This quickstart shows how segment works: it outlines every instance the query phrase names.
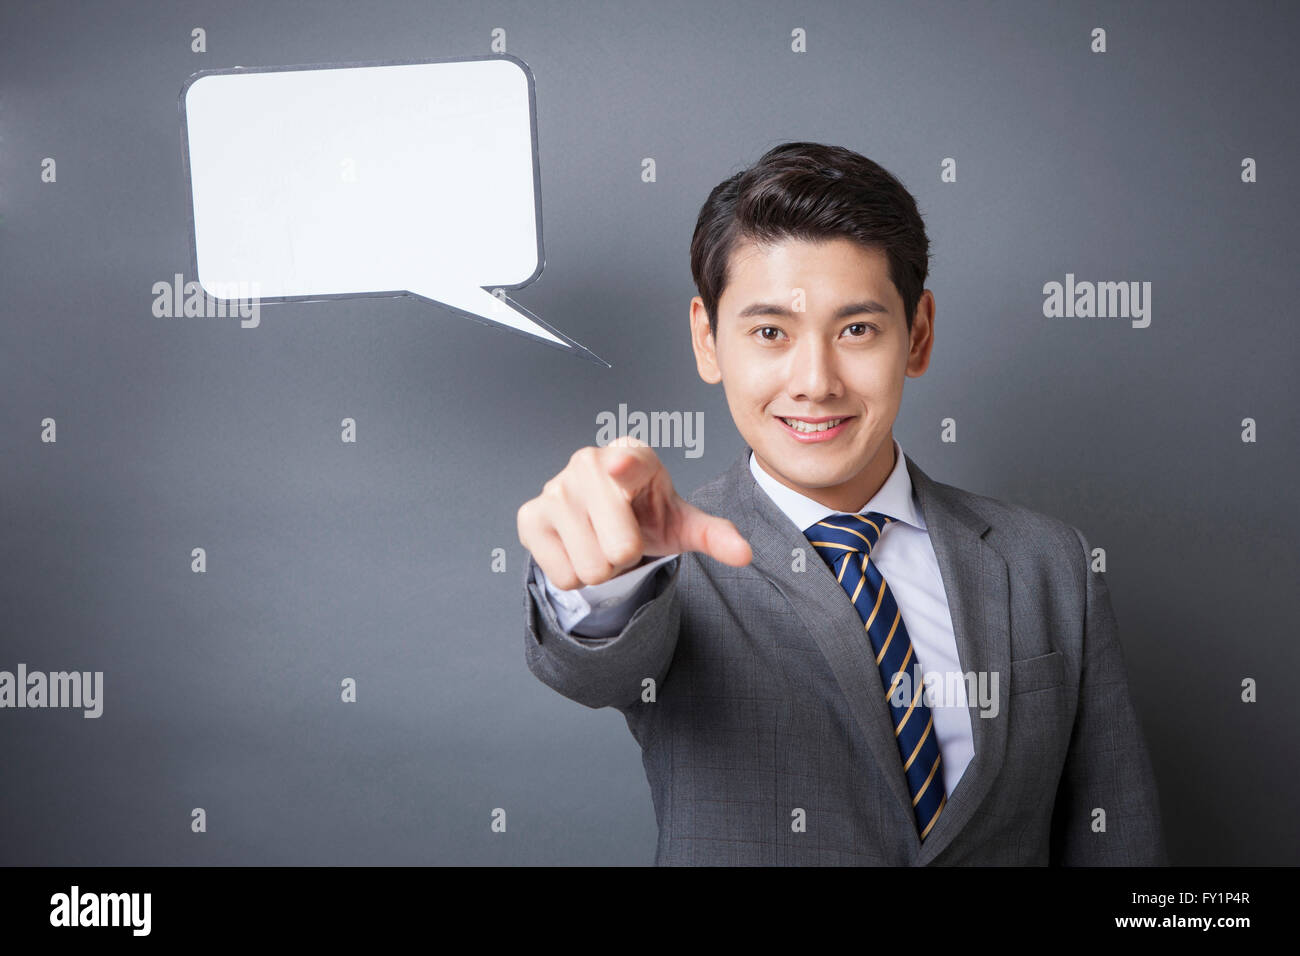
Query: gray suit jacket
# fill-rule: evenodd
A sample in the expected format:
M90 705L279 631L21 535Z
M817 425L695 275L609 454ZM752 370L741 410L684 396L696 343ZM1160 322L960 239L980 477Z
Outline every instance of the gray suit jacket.
M982 717L976 699L970 701L974 754L929 836L920 842L881 679L856 609L809 542L752 478L747 448L727 471L687 497L696 507L731 520L752 546L753 563L736 569L699 553L686 553L658 570L658 591L614 638L586 638L564 633L528 562L525 579L526 659L531 672L559 693L589 707L617 707L640 746L659 828L656 864L1079 865L1166 864L1155 779L1130 697L1105 576L1090 571L1090 549L1081 532L1049 516L933 481L908 457L907 466L938 559L963 670L999 673L998 714ZM792 571L794 549L804 549L805 569ZM654 680L654 701L642 700L647 677Z

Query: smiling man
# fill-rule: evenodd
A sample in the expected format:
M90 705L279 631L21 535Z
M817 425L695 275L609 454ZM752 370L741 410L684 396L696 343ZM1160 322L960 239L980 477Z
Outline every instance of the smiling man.
M698 292L689 309L698 374L722 388L746 449L723 474L682 500L654 451L633 439L580 450L518 513L519 536L531 555L525 578L526 660L535 676L575 702L620 710L640 747L659 826L656 864L975 864L1152 865L1166 862L1154 776L1130 695L1109 594L1083 533L1057 519L934 481L903 453L893 433L906 378L925 374L933 347L935 302L927 289L928 240L913 198L895 177L865 157L840 147L789 142L715 188L700 212L690 252Z

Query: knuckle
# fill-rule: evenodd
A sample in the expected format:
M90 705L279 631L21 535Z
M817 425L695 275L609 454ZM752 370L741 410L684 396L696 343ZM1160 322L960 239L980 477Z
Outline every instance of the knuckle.
M595 459L597 450L594 446L583 446L574 451L569 460L571 465L580 465L588 463Z
M607 563L602 561L584 561L582 566L575 568L583 584L587 586L602 583L608 579L610 569Z
M628 564L640 557L641 549L639 542L624 540L616 543L612 548L609 556L613 565L623 565Z

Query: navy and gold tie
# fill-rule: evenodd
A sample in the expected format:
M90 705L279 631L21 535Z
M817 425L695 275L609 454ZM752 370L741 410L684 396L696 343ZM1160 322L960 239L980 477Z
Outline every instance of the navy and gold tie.
M806 530L805 535L834 572L864 622L891 709L897 743L912 801L914 814L921 841L930 833L946 803L941 754L933 725L933 715L923 700L922 672L895 599L869 555L891 517L875 512L863 514L833 514ZM911 682L901 694L895 691L908 673Z

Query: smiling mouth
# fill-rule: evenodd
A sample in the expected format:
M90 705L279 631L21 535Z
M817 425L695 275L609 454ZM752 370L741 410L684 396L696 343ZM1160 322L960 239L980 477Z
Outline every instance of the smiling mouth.
M829 418L817 420L810 420L777 416L782 421L789 427L798 432L810 434L827 431L852 418L854 416L846 416L835 418Z

